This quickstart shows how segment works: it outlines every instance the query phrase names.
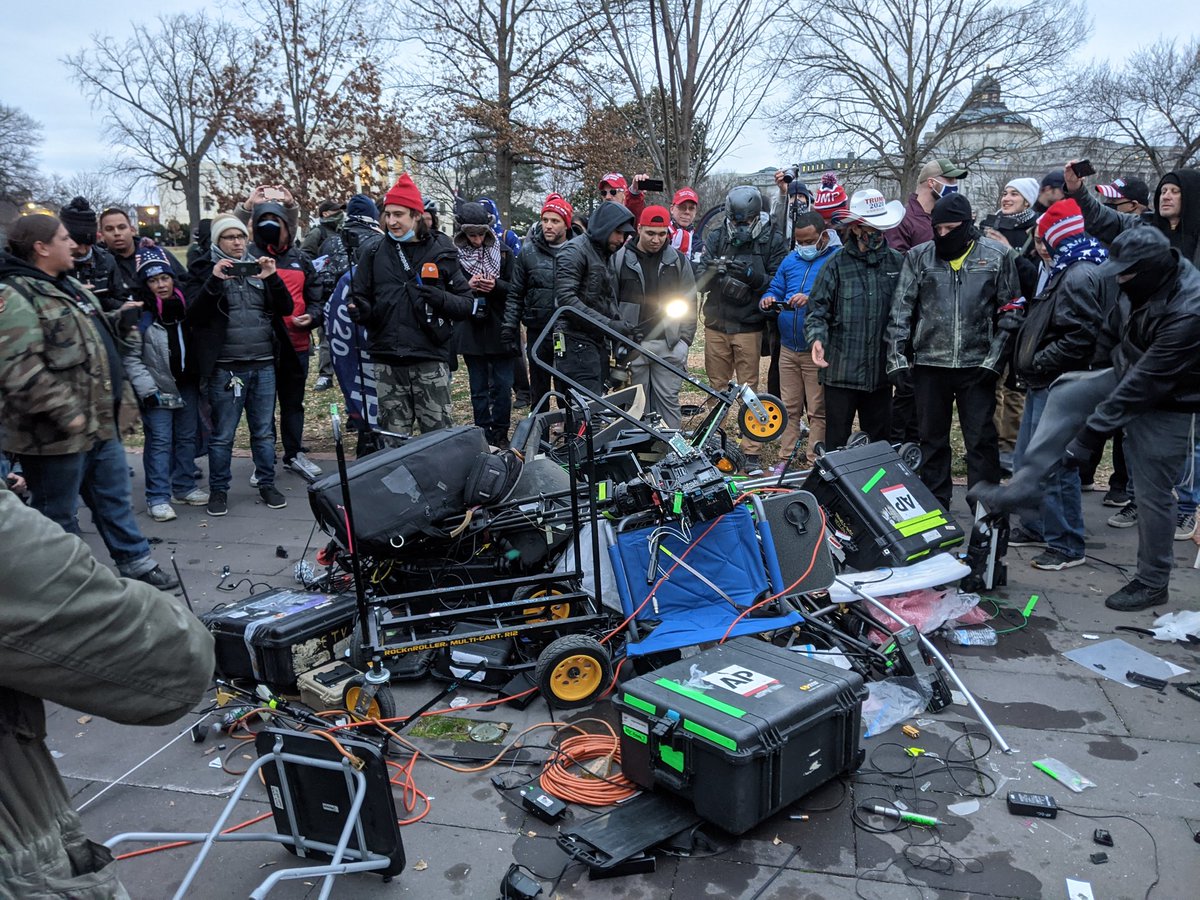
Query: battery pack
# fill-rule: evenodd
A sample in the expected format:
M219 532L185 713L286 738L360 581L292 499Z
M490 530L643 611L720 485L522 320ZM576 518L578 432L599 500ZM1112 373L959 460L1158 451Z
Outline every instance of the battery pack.
M940 550L962 544L966 536L961 528L932 495L916 473L903 462L888 443L876 442L848 449L830 452L818 458L802 488L814 495L826 514L829 528L835 532L850 566L860 571L881 567L904 566Z
M861 706L868 693L860 675L749 637L740 637L627 682L612 701L621 718L621 762L623 774L643 788L667 791L688 799L700 817L734 834L740 834L834 778L858 767Z

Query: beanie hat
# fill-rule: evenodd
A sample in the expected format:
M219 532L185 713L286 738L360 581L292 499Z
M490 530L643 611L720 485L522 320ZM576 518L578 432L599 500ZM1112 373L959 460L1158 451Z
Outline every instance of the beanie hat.
M564 222L567 228L571 228L574 213L572 205L563 197L557 193L550 193L545 200L541 212L542 214L549 212L559 216Z
M370 219L377 222L379 218L379 211L373 199L365 194L355 194L349 200L346 206L346 214L351 217L356 216Z
M1078 203L1072 199L1064 199L1053 204L1037 219L1036 234L1052 249L1056 248L1063 240L1083 233L1085 229L1084 219Z
M843 186L837 180L836 172L828 171L822 177L821 184L816 193L812 202L812 209L819 213L828 221L836 210L848 205L848 197Z
M212 221L210 234L211 238L214 243L219 239L224 232L228 230L237 230L245 237L249 238L249 232L245 223L244 223L234 215L225 213L220 215Z
M396 183L387 193L384 199L384 206L391 205L396 205L423 212L424 204L420 192L412 179L407 173L402 173Z
M1007 182L1005 187L1017 190L1030 206L1034 205L1037 199L1039 192L1039 184L1036 178L1029 177L1024 177L1020 178L1015 178Z
M81 245L90 245L95 243L98 221L97 214L90 206L87 200L81 196L76 196L60 209L59 219L66 228L72 240Z
M668 210L661 205L647 206L641 213L638 222L638 226L663 227L668 227L670 223L670 218Z
M973 218L972 210L969 202L965 196L960 193L953 193L940 198L935 204L931 213L931 225L965 222L971 222Z
M156 246L140 249L135 256L135 276L138 282L144 285L150 278L164 274L174 276L174 272L164 250Z

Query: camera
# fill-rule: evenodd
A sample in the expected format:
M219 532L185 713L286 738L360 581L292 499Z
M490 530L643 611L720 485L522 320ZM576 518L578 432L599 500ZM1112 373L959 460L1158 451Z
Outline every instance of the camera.
M784 170L783 180L787 185L799 178L799 165L794 165Z
M259 263L253 259L249 261L235 261L228 269L228 274L233 277L254 277L258 275L260 268Z
M787 301L778 299L773 299L768 308L769 311L780 313L788 310L791 308Z
M624 516L653 511L660 520L684 517L694 522L710 520L733 510L736 490L714 464L698 453L685 457L672 451L637 478L613 485L608 494L608 506Z

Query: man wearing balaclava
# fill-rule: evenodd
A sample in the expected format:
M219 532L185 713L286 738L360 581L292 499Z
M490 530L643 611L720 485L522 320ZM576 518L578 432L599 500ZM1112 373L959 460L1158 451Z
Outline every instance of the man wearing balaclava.
M997 373L1011 332L1019 326L1023 302L1016 269L1008 247L982 236L974 224L970 203L961 193L951 193L938 200L931 213L934 240L916 246L907 252L894 294L887 334L887 374L897 387L912 379L923 460L921 477L942 506L949 508L952 490L950 434L952 409L957 406L967 456L968 484L999 481L998 437L993 421Z

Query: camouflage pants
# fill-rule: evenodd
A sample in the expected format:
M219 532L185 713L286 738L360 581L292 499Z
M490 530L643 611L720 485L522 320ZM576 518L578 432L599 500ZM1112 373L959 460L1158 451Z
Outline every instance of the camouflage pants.
M418 430L423 433L451 426L450 409L450 373L446 363L427 361L404 365L375 365L378 401L378 423L381 430L401 434L411 434Z

